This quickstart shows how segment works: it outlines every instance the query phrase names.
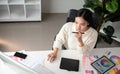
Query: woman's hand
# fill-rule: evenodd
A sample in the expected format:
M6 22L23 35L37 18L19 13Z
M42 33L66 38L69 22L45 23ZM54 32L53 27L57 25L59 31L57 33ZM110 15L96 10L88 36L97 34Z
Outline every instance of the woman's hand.
M76 26L76 31L77 31L76 35L75 35L79 42L83 41L82 40L82 36L81 27L80 26Z
M76 37L79 41L82 40L82 33L81 32L77 32L75 36L76 36Z
M51 62L55 60L57 56L58 49L56 48L54 51L49 54L48 55L48 59L47 60Z
M76 37L79 43L79 46L82 47L84 45L82 39L82 33L79 31L76 35Z

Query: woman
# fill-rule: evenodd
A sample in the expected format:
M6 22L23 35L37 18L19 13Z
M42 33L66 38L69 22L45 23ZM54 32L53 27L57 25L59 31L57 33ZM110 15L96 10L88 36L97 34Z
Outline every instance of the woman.
M78 10L77 16L75 18L75 22L70 22L63 25L63 26L57 35L53 45L53 51L49 54L48 55L48 60L50 61L54 61L57 56L58 50L60 50L62 45L64 44L64 46L68 49L78 50L80 53L85 54L90 52L94 47L96 43L98 34L96 30L92 28L93 24L92 14L94 14L88 9L83 9L85 8Z

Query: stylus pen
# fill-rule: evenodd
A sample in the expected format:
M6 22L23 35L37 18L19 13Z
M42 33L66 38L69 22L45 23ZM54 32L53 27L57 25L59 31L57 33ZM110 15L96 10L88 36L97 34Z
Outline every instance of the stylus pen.
M106 51L104 55L107 57L109 57L109 56L111 53L111 51L107 51L107 53Z
M78 32L71 32L74 33L78 34ZM82 34L84 34L83 32Z

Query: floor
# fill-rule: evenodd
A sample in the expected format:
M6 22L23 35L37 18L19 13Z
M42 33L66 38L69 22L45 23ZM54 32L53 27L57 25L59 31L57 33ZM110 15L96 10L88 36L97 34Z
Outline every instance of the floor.
M0 23L0 51L11 51L28 50L32 51L35 50L47 50L52 49L52 45L53 43L54 37L60 29L62 26L66 21L67 14L61 13L55 13L53 14L42 14L42 21L40 22L10 22ZM97 48L106 47L119 47L120 45L120 43L116 41L112 41L114 42L110 45L106 43L103 40L99 42L98 41Z

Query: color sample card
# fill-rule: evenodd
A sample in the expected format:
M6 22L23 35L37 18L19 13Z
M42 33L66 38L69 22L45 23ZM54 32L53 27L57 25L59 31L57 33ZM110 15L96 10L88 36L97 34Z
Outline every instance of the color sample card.
M108 58L113 62L117 65L106 73L107 74L116 74L116 72L120 70L120 56L113 53L109 55ZM120 73L119 72L119 74L120 74Z
M111 55L110 58L110 60L114 62L116 65L120 65L120 56L116 55Z
M102 57L98 59L92 63L90 64L101 74L103 74L115 66L115 63L113 62L105 56L102 56Z

